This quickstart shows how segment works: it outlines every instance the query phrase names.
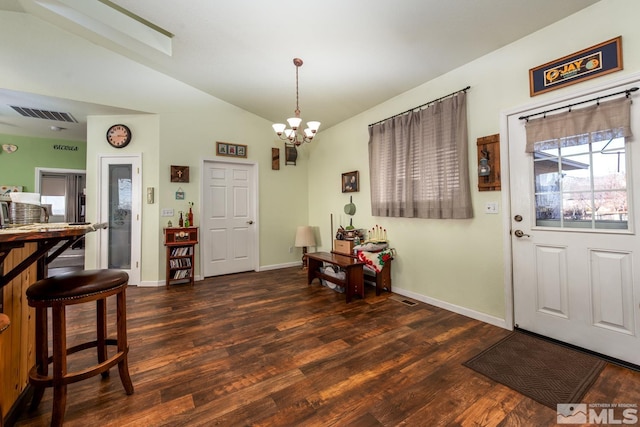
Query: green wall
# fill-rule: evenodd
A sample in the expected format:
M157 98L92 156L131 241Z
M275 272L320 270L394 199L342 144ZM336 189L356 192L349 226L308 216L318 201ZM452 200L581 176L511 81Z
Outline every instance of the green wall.
M35 190L35 167L48 168L71 169L86 170L86 142L78 141L71 141L60 139L39 138L0 134L0 146L4 144L12 144L18 147L17 151L10 154L0 150L0 185L23 186L23 191L31 192Z

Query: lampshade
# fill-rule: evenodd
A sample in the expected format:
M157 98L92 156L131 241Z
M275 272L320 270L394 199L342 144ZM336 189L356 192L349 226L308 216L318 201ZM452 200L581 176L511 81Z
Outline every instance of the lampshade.
M298 226L297 229L295 239L295 247L304 247L315 246L316 244L313 229L311 226Z

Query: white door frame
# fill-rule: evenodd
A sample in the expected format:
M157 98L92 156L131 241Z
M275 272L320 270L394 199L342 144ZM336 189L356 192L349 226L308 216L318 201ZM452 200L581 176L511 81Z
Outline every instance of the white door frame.
M260 240L259 239L260 232L259 209L259 166L257 162L253 161L246 161L234 159L232 160L221 160L218 158L203 158L201 162L200 187L201 192L200 197L201 202L199 208L199 215L201 225L204 213L205 183L205 164L242 164L251 166L253 169L252 184L255 190L253 203L254 211L250 213L254 219L254 225L255 235L253 251L253 256L254 264L252 267L254 271L259 271L260 262L259 257ZM204 261L205 235L201 230L200 236L199 253L199 258L201 261L199 267L199 273L200 277L204 278Z
M509 140L508 117L512 115L522 114L530 110L543 108L547 106L563 102L568 102L572 99L592 94L596 94L621 85L637 83L640 78L640 73L635 73L625 77L609 81L601 85L566 94L562 96L513 108L500 113L500 119L501 183L503 214L503 251L505 308L505 325L507 329L514 330L514 301L512 264L513 260L511 230L511 218L512 214L510 195Z
M132 221L132 267L130 277L130 285L140 285L141 281L141 269L142 223L142 154L138 153L121 155L111 154L98 154L98 170L96 182L97 184L95 194L98 195L96 202L97 206L96 216L98 222L107 222L109 218L103 218L103 204L102 206L103 195L101 191L103 183L102 180L102 165L104 159L130 159L132 166L132 215L137 215L137 218ZM97 230L96 248L95 255L96 255L95 264L99 268L106 268L101 261L107 257L103 255L103 246L104 230Z

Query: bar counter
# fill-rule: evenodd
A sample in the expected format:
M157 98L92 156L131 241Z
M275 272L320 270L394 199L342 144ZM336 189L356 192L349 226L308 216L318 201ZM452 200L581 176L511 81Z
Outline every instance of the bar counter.
M36 281L46 277L47 265L74 243L83 238L88 233L107 227L107 223L85 224L50 223L52 224L34 224L0 229L0 296L0 311L9 317L10 325L0 336L0 426L10 424L15 420L18 404L26 396L28 387L28 373L35 360L35 321L32 309L28 306L25 295L26 289ZM62 241L64 243L52 253L49 252Z

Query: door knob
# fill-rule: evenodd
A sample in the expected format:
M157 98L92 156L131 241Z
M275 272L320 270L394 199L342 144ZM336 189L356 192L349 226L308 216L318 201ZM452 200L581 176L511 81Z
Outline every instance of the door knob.
M520 231L519 229L514 231L515 236L519 238L524 237L531 237L530 235L526 234L521 230Z
M251 225L252 224L255 222L251 220L247 221L246 223Z

